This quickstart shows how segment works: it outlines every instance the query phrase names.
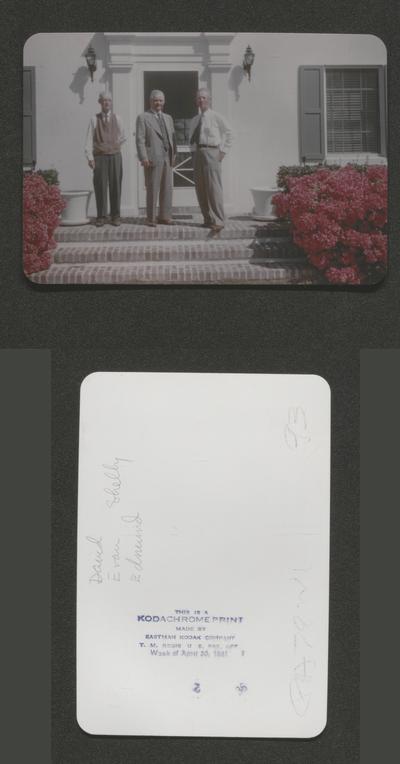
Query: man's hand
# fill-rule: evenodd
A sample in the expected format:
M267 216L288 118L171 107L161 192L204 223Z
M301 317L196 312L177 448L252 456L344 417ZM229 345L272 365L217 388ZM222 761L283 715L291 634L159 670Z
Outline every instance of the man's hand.
M147 169L148 168L152 165L151 161L147 159L141 162L142 166Z
M88 160L88 164L91 169L94 170L95 166L95 161L93 160Z
M225 156L225 152L220 151L219 154L219 161L222 161L223 160Z

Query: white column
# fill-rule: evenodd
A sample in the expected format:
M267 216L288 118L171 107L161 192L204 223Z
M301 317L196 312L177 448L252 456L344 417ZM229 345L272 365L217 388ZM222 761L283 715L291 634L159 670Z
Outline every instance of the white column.
M134 124L132 110L132 105L136 100L133 91L134 79L131 66L118 66L111 64L113 107L114 111L122 118L127 139L121 149L123 164L123 174L121 204L121 213L122 217L134 216L138 215L137 182L137 167L136 150L134 134Z
M230 68L215 66L210 68L210 80L212 103L212 108L218 112L231 124L230 106L229 102L228 79ZM222 165L222 172L225 212L229 214L233 211L232 176L231 156L229 152L224 159Z
M205 36L207 38L209 50L208 69L210 77L210 84L212 103L212 108L224 116L229 124L231 124L231 109L230 94L228 86L229 74L232 66L230 50L230 43L235 35L232 33L206 33ZM229 152L223 161L223 178L224 200L225 211L229 214L234 208L234 203L232 189L232 166Z

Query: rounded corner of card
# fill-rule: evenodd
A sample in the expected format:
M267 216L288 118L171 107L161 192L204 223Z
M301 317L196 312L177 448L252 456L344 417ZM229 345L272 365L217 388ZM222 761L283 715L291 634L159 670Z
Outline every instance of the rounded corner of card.
M331 395L331 388L329 383L325 377L324 377L320 375L316 374L314 375L310 375L310 376L316 383L320 388L320 389L325 391L330 399Z
M377 34L369 34L364 37L369 38L372 40L377 40L381 45L384 50L387 59L387 46L384 40Z
M387 268L384 269L386 270L383 270L379 273L375 276L377 277L367 286L373 287L371 288L376 287L380 285L384 282L386 281L388 274Z
M36 283L34 279L30 273L24 269L23 268L22 272L24 279L26 279L31 284L35 286L36 286Z
M325 714L321 719L316 721L314 728L305 736L308 739L314 739L318 737L323 734L326 728L327 724L327 715Z
M23 51L24 57L29 51L29 45L35 44L36 38L42 38L45 36L43 33L37 32L36 33L30 34L26 39L24 43Z
M100 378L103 376L103 372L92 372L85 376L82 381L80 387L80 392L81 396L86 393L87 388L90 388L97 383L99 376Z
M90 725L89 722L84 719L81 714L79 710L77 710L76 717L76 721L80 730L86 734L93 735L97 734L97 730L93 729Z

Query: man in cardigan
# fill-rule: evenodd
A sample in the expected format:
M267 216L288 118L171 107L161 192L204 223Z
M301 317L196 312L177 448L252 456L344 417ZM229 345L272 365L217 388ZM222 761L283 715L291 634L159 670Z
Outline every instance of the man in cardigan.
M126 140L121 118L112 112L112 99L109 94L101 93L98 100L101 108L100 112L91 118L88 128L85 148L85 152L89 166L93 171L93 181L96 199L97 213L96 226L103 226L107 213L107 198L109 189L111 220L111 225L120 226L120 207L122 176L122 160L120 148L122 143Z
M150 226L156 226L157 222L164 224L171 224L173 180L173 168L176 152L176 140L173 120L170 115L163 113L165 98L161 90L153 90L150 95L150 109L137 117L136 126L136 144L139 161L144 168L146 189L146 201L147 217L146 224ZM158 198L159 200L159 217L156 221L156 211Z

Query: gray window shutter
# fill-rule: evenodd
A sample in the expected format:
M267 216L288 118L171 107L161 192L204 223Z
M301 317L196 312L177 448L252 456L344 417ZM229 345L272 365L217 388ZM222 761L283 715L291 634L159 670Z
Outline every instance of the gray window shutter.
M34 168L36 161L36 142L35 119L35 72L33 67L25 67L23 73L23 166Z
M299 71L299 140L300 160L323 160L325 156L324 113L324 69L320 66L301 66Z
M387 67L382 65L379 69L379 110L380 132L380 154L387 157Z

